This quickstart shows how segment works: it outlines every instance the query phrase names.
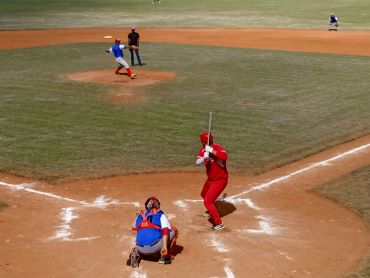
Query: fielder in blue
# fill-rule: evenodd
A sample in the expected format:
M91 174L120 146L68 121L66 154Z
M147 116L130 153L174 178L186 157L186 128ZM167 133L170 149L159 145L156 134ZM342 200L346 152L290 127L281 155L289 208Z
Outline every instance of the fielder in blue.
M136 74L132 72L127 62L123 59L124 55L123 49L133 49L136 47L132 46L126 46L121 44L121 40L117 38L116 38L113 46L105 51L108 53L112 53L114 55L115 59L119 66L118 67L115 71L115 74L120 74L120 69L125 68L129 77L132 79L136 76Z
M329 26L328 31L333 31L331 30L338 31L339 24L338 21L338 17L333 13L331 13L329 17Z
M160 202L156 197L152 196L145 201L145 211L141 211L136 218L132 229L137 232L136 237L136 245L131 252L128 263L131 267L138 267L141 258L147 257L159 257L159 263L166 264L171 263L173 258L171 252L175 246L178 232L176 228L171 226L165 213L160 208Z

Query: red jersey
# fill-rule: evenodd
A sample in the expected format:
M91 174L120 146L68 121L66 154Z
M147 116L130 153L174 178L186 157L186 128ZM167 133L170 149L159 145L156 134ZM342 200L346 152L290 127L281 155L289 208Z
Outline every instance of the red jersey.
M228 178L228 173L226 165L226 161L228 157L228 155L226 151L218 144L211 144L211 147L216 151L216 155L210 153L209 155L209 159L205 159L204 162L205 163L207 176L209 180L225 179ZM202 147L198 153L198 158L200 158L204 156L205 151L205 147Z

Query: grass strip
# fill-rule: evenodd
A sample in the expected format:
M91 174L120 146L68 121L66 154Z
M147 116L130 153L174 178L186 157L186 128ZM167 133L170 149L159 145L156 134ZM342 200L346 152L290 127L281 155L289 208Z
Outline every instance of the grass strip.
M370 225L370 167L365 167L341 178L325 184L315 189L314 192L326 197L352 210L359 215ZM369 256L368 262L362 266L362 270L357 273L350 273L346 278L361 278L370 277L370 254Z
M127 27L133 24L142 27L208 27L212 28L223 27L250 28L250 27L327 29L328 17L331 12L335 12L338 16L341 24L341 29L349 30L358 29L370 29L370 18L367 13L370 9L370 2L366 0L349 1L345 0L303 0L299 1L293 0L276 1L272 0L234 0L230 1L220 0L213 0L211 4L207 1L187 0L168 1L163 0L161 5L153 5L147 0L127 0L123 1L117 0L99 1L95 0L77 1L71 0L61 1L39 0L35 1L23 0L2 0L0 4L0 23L1 29L30 29L92 27L110 27L123 26Z

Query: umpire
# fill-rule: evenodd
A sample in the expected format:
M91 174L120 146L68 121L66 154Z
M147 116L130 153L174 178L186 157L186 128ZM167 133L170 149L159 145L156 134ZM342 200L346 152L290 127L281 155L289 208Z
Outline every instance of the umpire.
M131 66L133 66L135 65L134 60L134 52L135 52L139 66L142 66L141 57L140 59L139 50L140 36L138 32L135 31L135 27L133 25L131 28L131 31L128 35L128 45L130 46L134 46L138 47L134 49L130 48L129 49L131 56Z

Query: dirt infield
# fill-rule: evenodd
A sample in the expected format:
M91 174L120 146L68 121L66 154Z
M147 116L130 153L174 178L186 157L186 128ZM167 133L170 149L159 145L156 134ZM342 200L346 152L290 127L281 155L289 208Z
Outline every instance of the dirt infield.
M218 202L227 229L217 232L208 231L209 223L201 215L204 209L199 194L205 176L203 169L192 173L172 173L133 175L91 180L83 180L55 185L26 180L0 172L0 194L9 206L0 211L0 277L157 277L161 276L188 277L337 277L356 270L370 252L370 231L360 218L350 211L332 202L307 192L312 188L370 164L370 135L353 141L258 176L232 175L224 198ZM178 253L172 265L164 266L154 262L143 261L139 269L131 269L124 264L133 242L130 226L137 212L142 207L146 197L153 194L159 197L164 211L168 213L172 223L180 229ZM298 51L368 55L370 36L362 36L363 32L345 32L270 30L232 30L240 33L240 41L233 40L233 47L249 47ZM116 36L121 31L117 29L80 29L76 30L24 31L0 31L0 49L86 41L105 41L104 35ZM146 29L141 32L146 41L158 41L220 45L228 46L230 30L168 30ZM158 73L142 72L143 86L168 78L176 78L170 73ZM106 72L92 72L87 75L73 73L66 77L79 81L101 78L100 82L106 82ZM330 47L333 36L342 47Z
M207 45L248 48L310 52L345 54L370 56L370 39L369 32L361 31L350 31L330 32L323 30L292 30L270 29L196 29L188 28L184 29L142 28L139 33L145 42L160 42ZM108 35L115 37L126 38L126 34L127 30L121 29L96 29L93 28L89 29L68 29L46 30L20 31L0 31L0 49L19 48L24 48L45 45L52 45L68 43L87 42L111 42L113 39L103 39Z

